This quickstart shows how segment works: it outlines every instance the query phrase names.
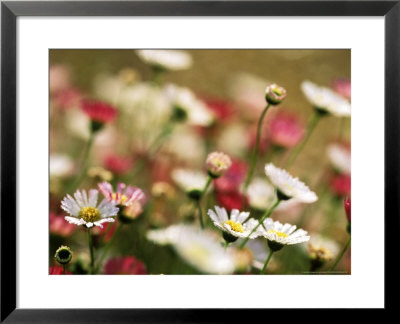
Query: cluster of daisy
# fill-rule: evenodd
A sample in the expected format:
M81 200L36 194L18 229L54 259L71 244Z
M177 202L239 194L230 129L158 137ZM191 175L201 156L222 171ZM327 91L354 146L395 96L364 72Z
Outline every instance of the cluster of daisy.
M228 86L229 100L213 97L172 82L174 72L183 73L196 63L189 52L180 50L135 50L132 55L145 73L131 67L121 69L117 74L100 73L94 79L92 92L88 93L73 86L69 68L59 65L52 66L50 72L51 137L60 138L67 132L71 137L71 156L53 148L64 147L60 140L51 141L50 171L50 233L57 244L49 274L122 274L207 273L211 274L256 273L284 273L285 269L284 253L274 254L289 245L285 250L296 258L306 255L308 264L292 271L298 273L308 271L334 270L350 246L351 226L351 167L350 144L342 139L348 135L341 131L338 138L326 145L327 166L316 180L308 175L319 172L316 165L306 166L306 156L302 154L320 120L332 116L346 126L346 118L350 117L350 81L336 78L330 88L305 80L298 86L304 98L312 107L310 120L307 125L297 113L286 108L291 92L281 85L247 74L232 75ZM347 215L347 242L342 249L336 240L320 233L339 223L337 215L325 209L322 192L330 193L329 207Z

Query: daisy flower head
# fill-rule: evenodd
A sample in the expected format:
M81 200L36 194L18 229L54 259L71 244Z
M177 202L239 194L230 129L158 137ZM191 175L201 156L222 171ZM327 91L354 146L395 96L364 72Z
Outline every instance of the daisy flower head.
M209 175L213 178L217 178L225 174L228 170L232 164L232 162L229 156L221 152L213 152L208 155L206 161L206 167Z
M351 117L351 106L348 100L338 94L332 90L328 88L319 86L309 81L303 81L301 85L301 89L308 100L319 112L324 113L330 113L338 117Z
M265 92L266 100L269 104L273 105L277 105L281 103L286 97L287 94L286 89L276 84L271 84L266 87L266 88Z
M250 212L241 212L237 209L233 209L229 217L226 209L221 207L215 206L215 211L211 209L208 210L208 214L213 222L215 226L222 230L224 239L229 243L236 241L239 238L247 238L251 232L249 239L253 239L259 236L259 233L256 231L252 232L254 228L258 225L258 221L252 218L248 219Z
M88 194L85 190L78 190L75 192L73 197L68 194L64 198L61 203L61 208L71 216L65 216L65 220L72 224L78 225L84 225L88 228L95 226L103 227L102 224L108 222L115 222L113 217L117 215L119 208L115 206L114 202L103 199L101 203L97 205L98 199L98 191L94 189L90 189Z
M296 198L297 201L305 203L311 203L316 202L318 198L316 194L309 189L307 185L306 185L297 178L292 177L288 172L282 169L275 167L271 162L265 166L265 172L274 186L277 188L278 198L282 200L287 200L291 198Z
M276 196L275 189L268 181L260 178L256 178L251 181L247 190L247 198L250 206L255 209L263 211L269 209L273 204L276 200Z
M180 257L189 264L201 272L213 274L231 274L235 269L235 261L234 256L226 252L219 242L214 233L206 230L202 230L191 225L186 225L181 224L177 225L172 225L164 229L154 230L148 231L146 237L154 243L162 245L171 245Z
M172 84L168 84L165 88L165 93L170 103L173 108L172 115L172 119L176 121L182 121L186 122L191 125L200 126L206 127L211 125L214 121L214 116L210 110L209 110L204 102L197 98L193 92L187 88L177 86Z
M336 144L332 144L328 146L327 151L328 156L330 161L334 168L340 172L340 173L349 174L351 173L351 152L349 148L344 145Z
M182 70L190 68L192 64L192 58L187 52L178 50L137 50L136 52L140 59L146 63L156 68L164 70Z
M72 253L71 249L67 246L60 246L56 251L54 258L55 258L58 263L63 265L67 264L71 261L72 257Z
M104 124L112 122L116 118L117 114L117 110L112 106L104 102L96 100L83 99L81 102L81 108L90 119L91 121L91 128L93 132L100 130L104 125Z
M292 245L301 243L309 241L310 237L305 230L301 229L296 230L296 226L287 223L283 225L278 221L274 221L270 218L268 218L263 222L263 226L260 226L258 230L260 236L264 236L268 241L269 248L273 251L278 251L286 245Z
M115 193L111 184L107 182L103 182L98 184L99 190L104 196L107 200L112 202L116 205L124 206L128 206L132 205L136 201L144 202L146 196L140 188L130 186L125 184L121 182L118 182Z
M309 255L312 260L317 260L322 263L328 262L329 261L336 257L339 252L339 246L337 242L327 238L318 234L313 234L310 239L308 243L308 251Z
M179 168L172 171L171 176L173 180L177 185L179 187L191 198L196 200L200 198L201 194L207 183L207 179L206 175L199 171L192 170Z

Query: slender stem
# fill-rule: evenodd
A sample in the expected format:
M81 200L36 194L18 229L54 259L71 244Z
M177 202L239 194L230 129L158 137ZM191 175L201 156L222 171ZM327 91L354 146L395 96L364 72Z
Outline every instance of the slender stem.
M225 251L229 245L229 242L225 241L224 246Z
M271 208L265 212L263 216L260 218L259 222L253 229L249 234L242 242L240 246L241 250L243 248L249 239L252 234L256 231L258 227L262 224L265 219L269 217L279 204L282 201L278 198L277 200Z
M315 110L308 124L306 132L306 135L302 142L293 150L285 165L285 169L290 169L296 159L301 151L302 151L309 139L319 120L321 116L321 114L316 110Z
M272 256L273 252L271 249L267 258L261 271L260 270L260 274L263 274L264 273L267 266Z
M337 257L334 263L330 269L329 272L332 272L336 267L344 255L350 245L351 241L351 237L350 235L343 249L339 255Z
M87 228L88 246L89 244L90 256L91 260L90 265L90 274L93 274L94 266L94 257L93 246L91 234L91 228Z
M210 177L209 175L206 183L206 184L201 193L200 199L202 199L209 187L211 183L212 179L211 175Z
M99 269L110 248L113 244L123 224L120 221L111 239L110 240L104 248L102 254L99 259L96 266L95 271L97 272Z
M204 229L203 214L201 206L201 201L210 185L212 180L212 177L210 176L209 175L206 183L202 191L198 200L197 201L197 205L199 213L199 219L201 228Z
M251 159L250 168L245 181L244 188L244 192L246 192L250 182L254 173L257 160L258 153L261 137L262 126L264 118L270 106L269 102L268 104L262 112L258 121L257 129L257 133L255 146L253 150Z
M89 137L85 150L81 165L81 171L79 175L76 179L73 185L73 189L76 189L80 184L86 175L89 163L89 160L91 149L93 145L95 134L93 131L91 131Z

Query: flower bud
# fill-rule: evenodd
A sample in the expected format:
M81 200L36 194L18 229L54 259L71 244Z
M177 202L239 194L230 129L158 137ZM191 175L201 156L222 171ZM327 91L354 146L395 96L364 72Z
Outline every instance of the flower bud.
M272 84L266 87L266 100L269 104L273 105L277 105L279 104L285 99L286 95L286 89L277 85L278 84Z
M344 201L344 207L349 224L350 222L351 224L351 200L350 198L346 198Z
M206 162L206 167L209 175L213 178L217 178L221 176L226 173L226 172L230 167L232 163L232 162L229 156L223 153L219 152L213 152L208 155Z
M66 265L67 264L71 261L72 257L72 253L71 249L67 246L61 246L56 250L55 257L56 261L62 265Z

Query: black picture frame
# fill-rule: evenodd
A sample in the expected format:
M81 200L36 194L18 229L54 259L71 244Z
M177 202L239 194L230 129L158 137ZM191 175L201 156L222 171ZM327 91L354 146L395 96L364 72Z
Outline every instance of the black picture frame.
M394 1L103 1L99 2L77 1L36 1L22 2L5 1L1 3L1 322L10 323L103 323L116 322L120 323L135 322L181 322L185 323L204 322L229 322L237 320L238 310L214 310L211 314L202 310L170 309L171 310L140 309L16 309L17 296L16 291L16 219L17 207L16 192L17 188L16 123L17 108L16 103L16 44L17 38L16 19L21 16L382 16L385 20L385 207L385 308L389 309L396 302L388 297L398 280L394 267L388 266L395 255L397 258L396 244L389 244L399 233L399 187L400 175L399 170L400 138L399 134L400 116L400 0ZM259 318L261 310L252 310L252 318Z

